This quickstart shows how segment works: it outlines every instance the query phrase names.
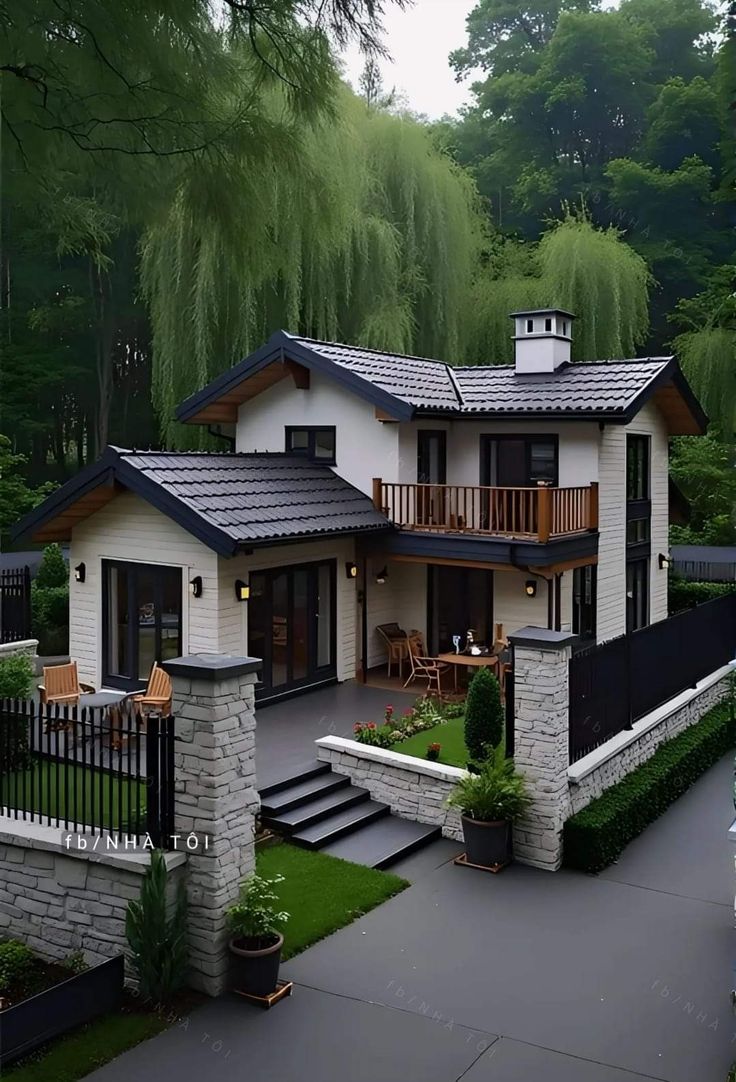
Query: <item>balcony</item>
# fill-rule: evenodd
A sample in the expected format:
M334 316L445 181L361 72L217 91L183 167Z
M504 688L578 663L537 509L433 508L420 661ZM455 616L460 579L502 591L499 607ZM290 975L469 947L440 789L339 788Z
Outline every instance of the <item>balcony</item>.
M589 532L598 529L598 485L566 488L541 486L518 488L437 484L408 484L385 482L379 478L373 478L373 500L376 508L401 529L437 533L497 537L545 543L553 539Z

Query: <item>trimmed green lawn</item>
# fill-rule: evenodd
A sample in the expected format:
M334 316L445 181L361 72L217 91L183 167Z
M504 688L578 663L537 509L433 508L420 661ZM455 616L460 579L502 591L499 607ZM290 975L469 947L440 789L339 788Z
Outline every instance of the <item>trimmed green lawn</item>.
M322 853L282 843L259 850L257 861L258 874L267 878L281 874L286 878L277 888L280 903L290 915L285 931L283 958L289 958L351 922L407 887L407 881L395 875L348 862Z
M121 1012L105 1016L54 1042L45 1053L42 1049L17 1065L4 1070L2 1077L19 1082L75 1082L139 1043L154 1036L169 1025L166 1014L134 1012Z
M462 768L466 766L468 758L468 754L464 738L464 717L459 717L414 735L406 740L392 745L391 750L398 753L425 759L428 745L435 742L441 744L439 762L444 764Z
M2 779L2 802L9 806L68 819L72 823L101 825L109 829L116 829L128 822L131 817L136 818L140 806L141 818L145 820L146 788L143 782L129 788L125 783L121 784L114 774L79 764L58 763L47 760L37 759L34 765L23 771L15 771ZM129 791L133 798L129 801Z

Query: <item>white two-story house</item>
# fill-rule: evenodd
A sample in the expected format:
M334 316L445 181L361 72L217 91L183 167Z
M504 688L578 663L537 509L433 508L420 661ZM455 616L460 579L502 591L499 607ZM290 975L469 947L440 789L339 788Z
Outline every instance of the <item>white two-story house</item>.
M262 657L261 699L270 699L330 681L362 678L385 661L385 647L375 627L390 622L422 631L429 653L452 649L452 637L472 628L477 639L492 641L496 623L506 635L526 625L572 630L584 640L604 641L667 616L668 440L673 435L703 433L707 422L674 357L571 364L572 314L549 310L515 313L515 364L508 366L468 367L275 333L264 346L180 405L177 416L184 423L218 427L234 448L223 453L131 451L112 448L28 515L15 530L39 541L69 541L71 548L71 654L79 662L80 676L100 687L138 687L154 660L203 651Z

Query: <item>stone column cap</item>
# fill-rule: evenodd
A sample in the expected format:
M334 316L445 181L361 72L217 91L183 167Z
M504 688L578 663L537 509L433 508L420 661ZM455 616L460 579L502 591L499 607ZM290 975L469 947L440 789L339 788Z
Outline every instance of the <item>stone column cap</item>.
M509 640L512 645L554 651L562 650L576 641L577 636L569 632L557 631L531 626L527 626L509 635Z
M261 672L262 659L215 653L199 653L171 659L161 663L161 667L172 677L191 678L214 682L243 675Z

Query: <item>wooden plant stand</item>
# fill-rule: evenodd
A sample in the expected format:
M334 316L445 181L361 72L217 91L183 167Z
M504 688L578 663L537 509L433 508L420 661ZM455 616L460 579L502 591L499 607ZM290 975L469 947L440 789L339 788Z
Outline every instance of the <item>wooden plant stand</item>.
M507 861L489 866L480 865L469 862L465 853L464 853L453 859L453 863L458 866L472 868L496 874L503 870L511 861Z
M283 998L290 996L293 988L293 982L284 980L279 980L274 991L265 996L260 996L247 993L234 988L233 990L236 994L264 1009L269 1009Z

